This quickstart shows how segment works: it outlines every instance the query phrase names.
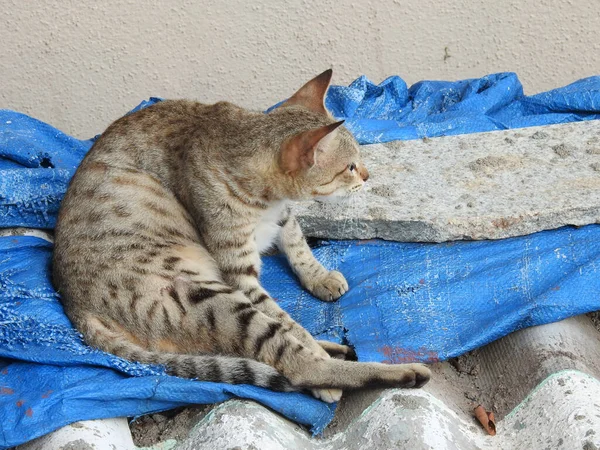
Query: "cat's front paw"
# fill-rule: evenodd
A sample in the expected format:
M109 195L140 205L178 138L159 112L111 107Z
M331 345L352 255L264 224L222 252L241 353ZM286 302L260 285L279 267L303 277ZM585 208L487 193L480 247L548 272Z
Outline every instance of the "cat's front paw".
M311 389L312 394L315 398L319 399L327 403L332 403L340 401L341 397L342 397L343 391L338 389L329 388L327 389Z
M333 301L339 299L342 295L348 291L348 283L342 274L337 271L330 271L325 276L312 280L306 281L306 287L309 292L316 297L324 301Z

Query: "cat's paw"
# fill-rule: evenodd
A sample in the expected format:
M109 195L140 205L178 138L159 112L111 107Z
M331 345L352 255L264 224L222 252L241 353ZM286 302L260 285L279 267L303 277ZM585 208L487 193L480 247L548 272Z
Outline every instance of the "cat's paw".
M338 401L341 399L343 391L339 389L328 388L330 389L311 389L312 394L315 398L319 399L327 403L333 403Z
M430 380L431 376L431 372L429 368L422 364L417 363L413 364L409 364L398 366L406 369L408 377L405 381L406 384L402 387L415 388L420 388L426 384Z
M432 372L431 374L431 370L427 367L422 365L415 369L415 377L416 383L414 387L416 388L420 388L427 384L431 378Z
M321 348L325 350L331 358L354 361L358 360L357 356L353 348L346 345L339 344L327 341L317 341Z
M312 280L306 281L306 287L309 292L316 297L324 301L333 301L339 299L342 295L348 291L348 283L342 274L337 271L331 271L322 277Z

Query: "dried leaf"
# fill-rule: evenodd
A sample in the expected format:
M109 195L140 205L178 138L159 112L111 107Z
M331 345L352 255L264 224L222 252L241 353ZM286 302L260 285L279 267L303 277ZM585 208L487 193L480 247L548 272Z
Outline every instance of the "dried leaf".
M494 436L496 435L496 427L494 414L490 411L486 411L482 405L478 405L474 410L475 416L482 425L489 435Z

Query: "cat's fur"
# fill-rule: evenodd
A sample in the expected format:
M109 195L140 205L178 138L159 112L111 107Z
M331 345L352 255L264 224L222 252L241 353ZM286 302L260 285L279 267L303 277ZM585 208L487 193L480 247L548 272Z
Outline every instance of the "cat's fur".
M203 380L253 384L279 390L311 389L314 395L327 401L339 401L341 390L374 386L404 387L421 386L429 379L430 371L422 365L388 365L347 361L353 352L348 347L316 340L289 317L259 284L260 254L275 244L284 252L303 286L324 301L336 300L348 290L348 284L340 272L326 270L314 257L286 203L290 200L347 195L361 189L369 174L360 160L359 147L351 134L328 114L322 103L332 75L328 70L302 87L292 98L269 114L255 113L225 102L209 105L188 101L165 101L119 119L108 128L81 163L62 203L56 230L53 273L67 315L92 346L131 360L165 365L171 374Z

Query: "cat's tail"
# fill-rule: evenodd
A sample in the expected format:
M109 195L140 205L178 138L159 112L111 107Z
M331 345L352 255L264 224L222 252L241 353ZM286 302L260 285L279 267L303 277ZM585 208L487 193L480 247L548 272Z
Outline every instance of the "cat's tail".
M192 355L154 352L143 350L131 350L117 355L129 360L152 364L164 365L168 373L184 378L192 378L202 381L221 382L233 384L248 384L263 387L277 391L293 391L298 389L293 388L289 381L274 368L266 364L250 359L224 356L202 355Z
M90 344L102 350L128 360L149 364L162 365L166 367L167 373L184 378L190 378L202 381L219 382L234 384L248 384L266 388L277 391L297 391L298 388L293 387L289 381L274 368L266 364L250 359L224 356L183 354L153 351L147 350L128 339L124 334L117 332L95 318L87 321L83 333Z

